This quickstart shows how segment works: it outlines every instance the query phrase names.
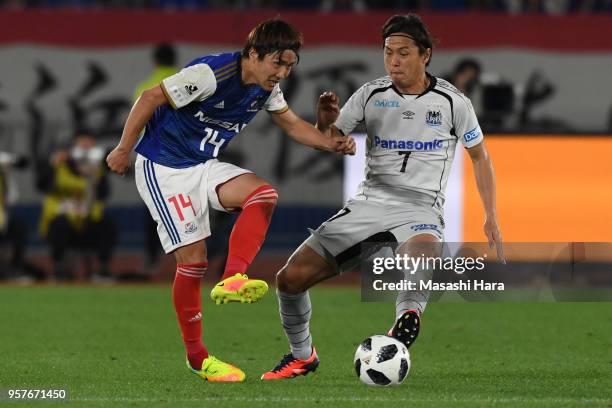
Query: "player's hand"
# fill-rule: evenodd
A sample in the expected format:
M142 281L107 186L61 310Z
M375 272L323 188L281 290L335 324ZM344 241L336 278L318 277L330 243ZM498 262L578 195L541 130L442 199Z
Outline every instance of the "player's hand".
M319 97L317 105L317 123L319 126L319 128L326 129L335 122L339 114L339 99L334 92L330 91L326 91Z
M330 146L331 146L330 150L336 153L341 154L345 154L354 155L356 150L356 145L354 139L351 137L344 136L340 134L332 134L330 142Z
M112 171L122 175L126 173L129 167L130 161L130 152L118 146L110 152L106 159L106 162L108 166Z
M495 246L497 253L498 260L504 264L506 264L506 260L504 255L502 239L501 233L499 228L498 223L496 218L491 218L487 217L485 221L484 228L484 232L487 237L490 249Z
M356 151L356 143L353 137L346 137L338 147L337 152L346 155L355 155Z

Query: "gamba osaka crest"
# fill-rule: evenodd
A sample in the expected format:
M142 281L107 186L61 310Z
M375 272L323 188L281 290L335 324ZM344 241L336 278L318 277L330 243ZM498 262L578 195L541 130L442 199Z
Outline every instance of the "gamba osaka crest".
M428 108L425 121L428 126L436 127L442 125L442 109L440 105L429 105Z

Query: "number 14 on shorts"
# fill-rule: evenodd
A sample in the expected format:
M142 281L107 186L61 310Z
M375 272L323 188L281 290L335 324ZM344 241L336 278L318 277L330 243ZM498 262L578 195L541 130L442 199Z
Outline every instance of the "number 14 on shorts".
M182 209L191 208L192 211L195 217L196 216L196 212L192 204L191 198L188 194L186 200L183 194L178 194L168 198L168 202L172 203L178 216L180 221L184 221L184 217Z

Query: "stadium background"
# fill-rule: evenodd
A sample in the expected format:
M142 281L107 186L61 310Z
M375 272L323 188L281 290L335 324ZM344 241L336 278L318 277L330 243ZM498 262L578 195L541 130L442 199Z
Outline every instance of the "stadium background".
M28 8L0 11L0 150L43 156L83 127L92 131L103 146L112 147L118 139L136 85L152 72L151 47L166 41L177 46L179 67L199 55L240 48L250 28L262 19L279 14L302 30L306 41L300 63L282 87L293 110L311 120L317 95L325 89L335 90L343 101L365 81L383 75L379 29L390 13L385 11L323 13L315 11L234 11L111 9L107 10ZM609 209L612 180L612 139L608 137L612 126L612 82L606 80L612 63L612 19L606 14L545 15L480 12L456 13L427 11L422 15L439 41L429 71L437 75L448 74L462 57L476 58L483 68L482 80L494 90L512 88L512 96L494 104L493 121L482 123L497 173L500 222L506 241L609 241L612 213ZM360 172L346 173L342 159L291 143L263 113L233 142L228 152L244 166L272 182L280 192L280 201L265 246L256 266L257 274L270 274L306 235L306 227L314 227L343 205L343 179L361 177ZM449 241L481 241L482 211L469 163L463 149L458 149L446 207ZM114 269L140 269L144 217L132 178L111 177L112 191L107 210L120 225L120 249L114 261ZM12 209L27 219L30 231L30 254L45 266L46 250L36 231L42 196L35 190L32 171L14 172L19 194ZM540 102L527 100L528 87L548 90ZM172 276L172 261L161 275Z
M301 63L283 87L291 107L311 120L317 95L324 89L336 90L343 101L362 83L383 74L379 30L384 20L396 11L390 6L414 4L439 40L429 71L445 75L465 56L478 59L490 92L502 99L480 117L497 173L500 222L506 241L611 241L612 131L612 82L608 80L612 59L612 15L599 11L612 8L609 0L452 1L448 0L323 1L113 0L0 0L0 151L45 159L80 127L89 127L104 147L116 144L136 86L152 72L151 51L161 41L175 43L180 65L208 52L238 49L253 24L279 13L305 33ZM311 291L314 308L312 330L322 363L316 375L279 384L259 382L259 374L270 369L287 349L273 290L258 304L214 306L203 288L204 340L214 354L243 368L248 377L245 384L204 384L186 371L168 283L175 269L169 256L154 273L160 285L87 285L83 278L78 284L0 285L0 403L9 388L66 389L73 405L80 406L273 406L368 406L406 403L416 406L596 406L609 407L612 396L609 385L612 316L609 302L435 302L428 306L417 343L411 349L412 368L404 386L377 390L360 385L355 377L352 360L356 345L366 336L387 331L393 317L391 304L361 302L356 286L317 287ZM254 264L255 275L269 279L310 228L339 209L343 202L344 180L361 177L359 171L347 172L342 158L319 153L292 143L273 126L264 112L231 144L231 157L271 181L280 192L280 202L264 249ZM121 226L119 251L112 272L150 273L143 263L143 212L132 178L111 176L112 193L107 210ZM467 156L458 148L446 209L450 239L481 240L482 211ZM30 233L27 257L50 272L48 249L36 232L42 196L35 188L32 168L13 172L19 193L11 208L27 220ZM319 12L313 9L325 3L350 8L384 4L389 10ZM609 278L609 245L604 247L603 274ZM292 10L260 9L252 4L286 6ZM501 5L523 5L529 11L505 10ZM211 276L219 266L219 256L211 266ZM558 5L567 5L571 10L564 14ZM247 6L233 11L227 4Z

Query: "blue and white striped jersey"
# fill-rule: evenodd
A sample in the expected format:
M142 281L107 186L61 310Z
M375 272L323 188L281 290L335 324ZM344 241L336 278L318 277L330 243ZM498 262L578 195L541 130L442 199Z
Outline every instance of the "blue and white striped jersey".
M185 168L194 166L216 157L226 148L229 143L252 119L263 108L271 112L279 113L289 109L278 84L272 91L267 91L255 84L244 85L241 79L240 52L208 55L194 60L178 73L164 79L161 86L170 103L162 105L156 110L147 124L143 135L136 148L137 152L155 163L174 168Z

